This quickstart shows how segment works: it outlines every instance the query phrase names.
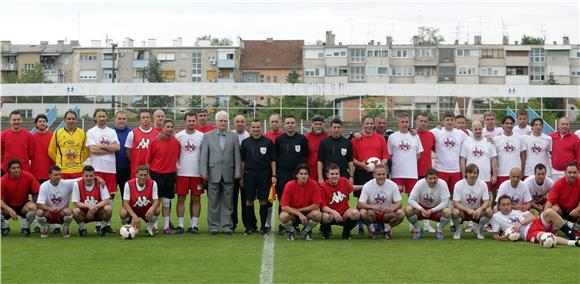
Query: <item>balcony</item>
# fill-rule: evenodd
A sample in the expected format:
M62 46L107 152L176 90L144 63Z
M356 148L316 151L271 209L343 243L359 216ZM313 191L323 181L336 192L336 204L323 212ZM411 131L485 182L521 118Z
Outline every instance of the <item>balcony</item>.
M218 60L218 68L235 68L235 60L231 59L222 59Z
M142 69L147 67L149 62L148 60L133 60L133 68L136 69Z
M101 68L104 69L112 69L113 63L112 65L113 61L111 60L102 60L101 63ZM118 69L118 61L115 61L115 69Z
M16 71L18 67L18 64L16 63L6 63L1 65L1 70L4 71Z
M505 84L508 85L529 85L529 76L527 75L506 75L505 78Z
M135 83L148 83L148 80L145 78L133 78L132 82Z

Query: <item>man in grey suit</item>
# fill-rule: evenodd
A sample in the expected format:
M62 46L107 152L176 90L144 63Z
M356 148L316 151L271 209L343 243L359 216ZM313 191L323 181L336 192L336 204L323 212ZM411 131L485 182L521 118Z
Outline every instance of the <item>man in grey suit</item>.
M239 144L237 135L227 130L228 122L228 113L224 111L219 111L215 116L216 124L217 128L205 134L203 138L200 161L200 172L203 179L208 181L208 230L211 235L216 235L221 226L222 232L229 235L233 234L232 220L231 217L233 206L232 202L233 192L234 180L241 178Z

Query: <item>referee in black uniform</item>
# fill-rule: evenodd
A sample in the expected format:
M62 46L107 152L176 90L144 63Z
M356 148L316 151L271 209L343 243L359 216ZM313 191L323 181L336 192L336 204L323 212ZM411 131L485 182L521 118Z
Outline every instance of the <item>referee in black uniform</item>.
M352 146L351 141L342 136L342 127L343 123L340 119L336 118L331 121L331 136L321 141L318 156L317 169L320 183L327 179L324 174L327 170L327 168L332 162L340 167L340 176L349 179L352 185L353 181L354 172L354 166L352 152Z
M250 130L251 136L243 140L240 148L241 158L241 167L243 174L242 182L245 190L245 204L246 210L243 211L243 216L244 224L248 224L244 234L249 235L257 231L257 222L254 211L254 202L257 196L259 200L260 210L259 209L261 225L260 233L265 234L269 233L269 228L265 227L268 211L268 198L270 182L276 183L276 177L271 174L276 171L276 165L274 157L274 144L270 139L262 135L262 122L258 119L254 119L251 123Z

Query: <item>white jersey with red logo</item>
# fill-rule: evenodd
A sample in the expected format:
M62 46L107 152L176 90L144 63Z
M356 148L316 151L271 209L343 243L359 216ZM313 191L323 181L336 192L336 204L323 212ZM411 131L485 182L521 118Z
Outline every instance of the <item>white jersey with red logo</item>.
M500 212L496 212L492 217L490 223L492 227L492 232L498 233L499 232L505 232L509 228L514 226L519 223L520 225L524 221L528 214L532 214L528 211L524 212L517 210L512 210L509 214L505 215ZM520 227L520 239L526 240L527 234L531 224Z
M408 132L407 133L395 132L389 136L388 143L388 150L392 160L392 165L391 178L405 178L416 179L418 178L417 163L417 155L424 151L418 135L413 135Z
M99 126L95 126L88 130L86 134L86 146L110 145L114 143L119 143L116 131L108 127L102 128L97 127ZM110 154L100 155L91 154L91 164L94 168L96 172L109 173L116 173L116 167L110 165L115 165L116 161L115 153L108 153Z
M185 129L175 134L175 138L179 141L181 149L179 157L177 163L177 176L192 177L200 177L200 171L199 166L201 146L204 134L200 131L196 131L192 134L188 134Z
M494 143L497 152L498 176L509 176L510 172L513 168L521 168L521 152L526 150L526 145L525 145L523 137L519 135L513 134L510 137L503 134L494 138Z
M433 213L439 211L447 207L448 200L450 196L449 190L446 182L441 179L438 179L436 184L435 184L434 188L430 188L427 182L426 178L420 180L416 183L409 196L408 204L412 207L416 209L433 209Z
M533 134L524 136L524 142L526 146L526 163L524 173L525 176L532 176L534 173L534 169L537 164L542 164L547 167L550 162L550 154L552 150L552 139L547 135L542 133L540 136L534 136Z
M73 185L72 196L72 200L73 204L78 202L82 202L82 203L95 205L102 201L110 198L110 196L106 185L99 185L95 178L93 185L87 186L84 180L80 180ZM95 184L98 188L98 190L95 190Z
M484 127L482 133L483 136L489 139L490 138L492 139L497 136L501 135L503 133L503 129L500 127L496 127L492 130L491 131L487 130L488 129Z
M554 181L550 178L549 177L545 177L544 182L540 185L537 184L536 180L534 175L531 175L524 180L524 182L527 186L533 201L534 202L536 203L542 201L546 196L554 185Z
M44 204L49 207L55 207L59 210L69 207L69 203L72 190L74 185L78 179L74 179L64 180L61 179L57 187L51 184L50 179L41 184L37 200L37 203Z
M453 199L454 203L456 201L468 208L475 210L479 208L484 201L490 199L487 185L483 180L477 179L475 185L469 185L466 179L463 179L455 184Z
M435 169L438 171L448 173L453 173L460 172L460 167L459 163L462 144L468 137L463 131L456 129L449 131L442 129L435 128L431 130L435 137L435 151L436 155L435 164Z
M516 188L512 187L510 180L505 180L499 187L496 197L496 203L498 202L499 198L504 195L510 196L512 200L512 205L519 206L523 205L528 202L533 201L529 190L527 184L521 181L520 180Z
M369 205L380 205L384 208L391 208L393 204L402 200L397 184L387 179L383 185L377 184L376 179L372 179L364 184L360 196L358 201L366 203Z
M462 144L461 151L461 157L466 158L466 165L475 164L479 169L479 174L478 179L488 182L491 180L491 160L493 157L497 157L496 147L488 141L485 137L480 140L476 140L472 137L470 137Z

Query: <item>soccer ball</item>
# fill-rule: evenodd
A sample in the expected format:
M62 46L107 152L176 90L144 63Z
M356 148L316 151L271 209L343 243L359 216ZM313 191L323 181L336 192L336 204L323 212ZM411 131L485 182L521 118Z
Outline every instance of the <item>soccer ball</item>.
M365 163L365 165L368 171L370 172L374 172L375 169L377 164L381 163L380 159L376 157L372 157L368 159L367 159Z
M556 244L556 237L554 234L550 233L544 233L540 235L539 239L539 243L545 248L553 248Z
M122 239L134 239L136 235L136 230L130 225L123 225L119 231L120 235Z
M514 227L510 227L504 231L503 235L506 236L507 236L508 240L512 241L513 242L519 240L520 236L520 234L518 230Z

